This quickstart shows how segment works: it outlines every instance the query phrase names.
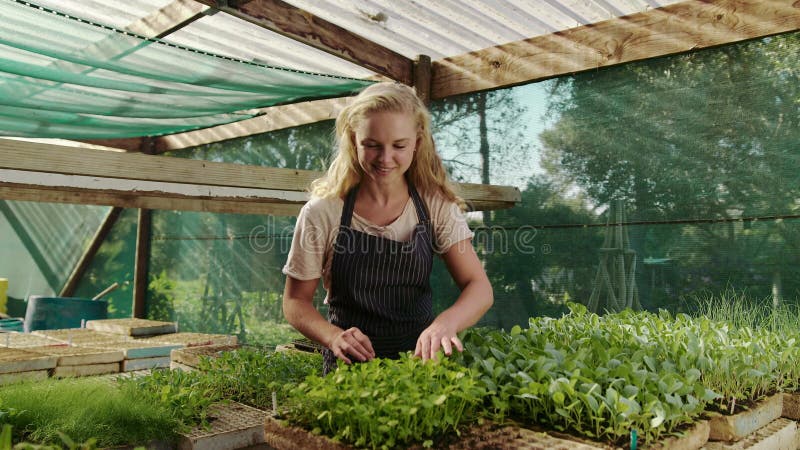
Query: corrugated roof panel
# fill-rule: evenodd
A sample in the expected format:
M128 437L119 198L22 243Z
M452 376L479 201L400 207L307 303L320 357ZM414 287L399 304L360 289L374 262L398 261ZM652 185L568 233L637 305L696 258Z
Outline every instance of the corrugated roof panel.
M213 53L254 62L306 71L360 78L371 76L374 72L327 53L265 29L257 25L223 13L218 13L200 19L172 33L163 39L177 44L200 49Z
M173 0L127 0L123 2L110 2L106 0L33 0L32 3L71 15L122 29L139 19L146 16L171 3Z
M424 53L435 60L510 42L543 35L675 3L681 0L506 0L473 0L403 1L381 0L284 0L289 3L410 58Z
M291 4L409 58L424 54L435 60L506 43L534 37L676 3L682 0L441 0L434 1L400 0L285 0ZM375 74L371 71L229 15L213 12L166 37L174 43L241 59L309 71L356 77L367 77ZM127 0L123 2L110 2L106 0L34 0L43 6L123 29L140 18L145 17L170 4L173 0Z

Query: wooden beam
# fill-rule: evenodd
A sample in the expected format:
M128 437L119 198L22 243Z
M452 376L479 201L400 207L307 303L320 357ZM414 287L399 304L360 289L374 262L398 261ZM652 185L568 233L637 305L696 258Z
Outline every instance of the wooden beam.
M320 176L320 172L273 168L148 155L133 153L113 152L4 139L0 139L0 169L10 169L37 172L45 172L87 176L171 183L182 183L245 188L298 191L304 190L312 180Z
M419 55L414 64L414 86L418 96L426 106L430 104L431 84L431 58L426 55Z
M175 211L180 210L219 213L249 214L287 216L296 216L302 207L302 203L271 203L225 199L195 198L178 198L155 195L137 195L129 192L125 193L99 192L89 189L82 190L75 188L53 188L25 185L9 185L0 181L0 198L11 200L77 204L87 204L111 206L126 208L140 208Z
M118 207L112 207L97 230L90 243L73 270L60 292L58 296L67 297L73 296L78 283L83 277L89 265L116 222L122 212L122 208Z
M196 0L202 3L310 46L324 51L400 82L411 85L413 60L404 56L301 9L280 0L252 0L244 1L212 0Z
M488 89L510 86L613 65L668 55L782 33L800 29L800 3L796 0L690 0L663 7L543 36L515 42L436 61L433 65L432 98L436 99Z
M140 209L138 217L134 271L132 316L135 318L146 318L146 300L148 289L148 281L150 250L151 231L152 223L152 212L148 209Z
M311 181L321 176L322 172L273 168L214 162L60 146L0 138L0 198L18 200L43 201L173 210L188 210L253 214L294 215L308 198L307 189ZM468 184L459 184L458 188L461 196L476 209L495 209L511 207L522 198L515 187Z

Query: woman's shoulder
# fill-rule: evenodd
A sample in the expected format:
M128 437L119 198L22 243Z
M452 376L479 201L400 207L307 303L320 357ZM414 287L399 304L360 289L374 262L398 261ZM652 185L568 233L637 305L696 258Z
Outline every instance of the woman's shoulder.
M425 202L429 209L434 210L445 209L449 209L454 206L458 207L455 202L449 199L441 192L437 190L428 190L424 191L419 191L420 196Z
M341 214L343 206L343 202L342 199L335 197L320 197L312 196L302 208L301 214L311 220L327 222L338 218Z

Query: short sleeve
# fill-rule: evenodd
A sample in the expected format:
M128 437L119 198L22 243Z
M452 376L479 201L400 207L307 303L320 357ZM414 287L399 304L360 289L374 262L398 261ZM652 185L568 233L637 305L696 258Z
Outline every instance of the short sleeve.
M300 280L309 280L321 278L325 261L325 255L331 224L320 204L312 200L305 205L299 213L286 263L282 270L284 274Z
M437 253L441 254L445 253L455 244L472 238L474 233L470 229L467 223L465 216L456 203L447 200L440 195L436 195L427 200L431 213L434 230L435 243L434 249Z

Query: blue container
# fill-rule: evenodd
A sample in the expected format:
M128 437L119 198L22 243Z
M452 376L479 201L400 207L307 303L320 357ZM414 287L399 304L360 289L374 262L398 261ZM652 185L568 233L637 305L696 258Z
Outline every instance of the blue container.
M23 325L23 320L15 318L9 319L0 319L0 332L10 332L14 331L18 332L22 332L24 328Z
M84 320L107 319L108 315L107 311L108 307L107 301L68 297L57 297L29 296L27 304L24 325L24 332L39 330L75 328L80 328Z

